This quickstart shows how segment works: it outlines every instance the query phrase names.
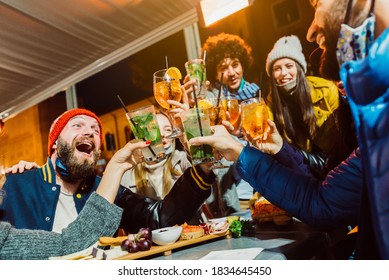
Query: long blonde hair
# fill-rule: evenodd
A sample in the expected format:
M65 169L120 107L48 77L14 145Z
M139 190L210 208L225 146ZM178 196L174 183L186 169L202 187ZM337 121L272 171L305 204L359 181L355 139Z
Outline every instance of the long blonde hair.
M163 166L162 183L162 199L170 192L172 185L171 185L173 178L177 178L181 176L182 172L174 168L172 160L175 152L176 147L175 142L175 138L172 142L172 150L171 154L167 157L166 161ZM135 180L137 192L146 196L150 196L148 185L147 174L149 172L144 162L135 166L134 170ZM170 121L169 117L163 112L161 111L156 113L163 115Z

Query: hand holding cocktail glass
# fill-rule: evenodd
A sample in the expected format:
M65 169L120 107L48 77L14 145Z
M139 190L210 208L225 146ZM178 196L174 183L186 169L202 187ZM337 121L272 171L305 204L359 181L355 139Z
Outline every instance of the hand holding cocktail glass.
M240 138L242 134L240 125L241 121L241 111L239 101L229 96L228 96L222 100L222 104L226 113L226 119L230 122L233 127L233 129L230 133Z
M248 141L254 146L258 149L265 153L272 155L278 153L281 149L283 145L283 140L276 127L275 123L269 119L267 121L268 126L262 138L258 136L254 138L250 137L250 135L246 135Z
M194 146L209 145L213 147L215 153L222 154L226 160L236 162L238 159L240 154L244 147L243 144L235 140L227 130L224 125L227 121L223 121L223 125L217 125L213 127L213 134L209 136L199 137L195 137L189 140L189 145Z
M220 98L206 98L198 101L198 107L202 109L204 114L208 117L210 121L210 125L213 126L222 124L222 120L226 120L226 113L223 106L222 106ZM214 163L211 167L212 169L223 168L229 167L229 163L226 162L225 161L223 165L222 159L222 155L217 153L216 152L217 156L215 157L215 161Z
M185 63L185 67L186 71L189 76L190 81L193 81L194 88L197 94L196 97L198 100L206 96L206 69L205 60L201 59L194 59L190 60ZM192 90L192 99L194 99L193 92Z
M209 118L206 114L204 114L203 110L196 107L184 111L180 114L182 122L186 136L187 141L195 137L202 136L208 136L212 134L211 129ZM191 156L192 162L195 165L214 162L212 147L208 145L193 146L189 145L189 151Z
M267 121L269 117L269 115L266 104L262 98L251 98L241 102L241 106L242 114L241 125L246 135L249 135L253 139L258 139L260 143L263 141L264 133L268 130L268 125Z
M183 84L184 93L188 98L190 107L195 107L194 92L196 92L196 96L197 100L200 100L214 95L208 91L208 87L210 84L210 82L206 80L206 73L205 58L201 59L193 59L186 62L185 66L187 74L184 79Z
M131 129L135 136L138 141L151 141L150 146L142 149L143 158L147 162L157 162L163 160L165 157L165 150L163 144L159 126L156 118L155 109L153 105L147 106L130 111L128 110L119 95L117 96L123 107L126 112L126 116L129 122Z
M184 111L180 114L186 137L187 141L188 141L194 137L203 136L208 136L212 134L211 127L210 114L216 119L212 121L216 121L219 117L219 110L216 116L213 112L213 104L208 100L203 99L198 101L196 91L194 87L193 91L194 93L195 107ZM189 151L194 165L207 163L210 169L221 168L227 167L220 163L214 156L214 152L211 146L207 145L193 146L189 145ZM199 105L203 103L208 105L207 109L201 108ZM205 111L209 108L209 112Z
M157 71L153 74L153 88L154 96L156 100L160 106L168 111L168 115L172 124L172 134L166 137L169 138L173 138L180 137L182 134L181 130L177 127L174 115L174 112L171 112L172 106L167 102L168 100L181 101L182 95L182 90L180 80L182 77L180 71L174 67L170 67L170 68Z

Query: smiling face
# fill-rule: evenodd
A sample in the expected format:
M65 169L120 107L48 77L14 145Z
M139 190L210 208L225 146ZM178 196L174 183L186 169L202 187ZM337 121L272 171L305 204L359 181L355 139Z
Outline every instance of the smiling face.
M218 64L217 69L217 80L221 80L222 73L223 75L223 80L224 81L220 81L227 85L230 89L234 90L238 90L241 84L242 79L243 75L243 69L241 64L238 58L230 59L232 58L225 58Z
M294 60L287 58L282 58L280 59L275 61L273 64L272 68L273 76L275 80L276 84L282 86L287 84L296 80L297 74L297 68L296 63Z
M84 115L78 115L69 120L59 136L57 140L57 144L55 146L57 156L61 158L61 160L66 167L70 175L67 181L74 181L85 178L87 176L92 174L95 166L100 155L100 128L98 122L94 118Z
M93 158L93 151L100 151L100 133L101 133L99 125L96 119L89 116L83 115L79 115L70 119L62 131L60 135L61 138L68 143L72 143L75 147L75 156L79 158Z

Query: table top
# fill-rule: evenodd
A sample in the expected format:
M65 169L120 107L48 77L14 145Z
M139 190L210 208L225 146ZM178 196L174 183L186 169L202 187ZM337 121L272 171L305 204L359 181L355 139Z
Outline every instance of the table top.
M308 259L314 259L325 254L328 249L328 246L325 233L319 231L297 220L288 225L278 226L271 222L262 223L256 225L256 233L252 236L243 236L239 238L229 238L223 237L179 249L173 250L172 254L168 255L155 255L150 257L150 259L161 260L193 260L200 259L212 251L251 248L260 247L265 249L254 258L256 259L299 259L303 260Z

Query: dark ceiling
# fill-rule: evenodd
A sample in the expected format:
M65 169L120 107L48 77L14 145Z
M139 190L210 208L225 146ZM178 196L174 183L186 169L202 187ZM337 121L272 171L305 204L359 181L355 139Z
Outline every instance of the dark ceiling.
M184 41L183 32L178 32L173 35L122 61L77 84L76 88L79 99L80 106L86 107L93 103L92 110L100 116L121 107L116 95L120 95L125 104L131 104L146 98L153 96L152 79L153 73L158 70L165 68L165 56L167 56L169 65L178 67L183 74L184 72L183 66L187 56Z

